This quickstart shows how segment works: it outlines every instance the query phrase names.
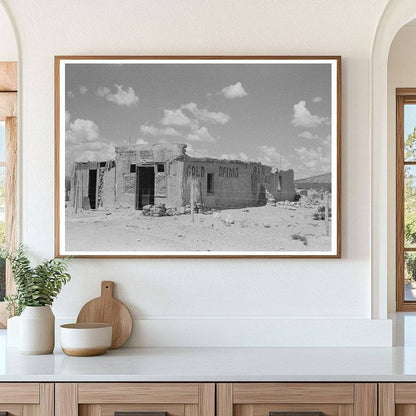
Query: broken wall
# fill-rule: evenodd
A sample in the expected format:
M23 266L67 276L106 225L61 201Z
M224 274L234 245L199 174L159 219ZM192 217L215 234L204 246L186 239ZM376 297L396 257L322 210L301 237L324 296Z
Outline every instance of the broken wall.
M193 183L196 202L208 208L238 208L263 205L266 203L266 189L277 196L278 182L277 174L272 174L272 168L258 163L247 163L239 161L230 161L210 159L188 159L184 165L184 171L183 192L185 205L190 203L192 183ZM281 181L283 190L279 194L279 198L293 200L295 196L293 181L293 170L291 174L284 174ZM213 189L208 190L208 175L211 175ZM292 177L292 184L289 182Z

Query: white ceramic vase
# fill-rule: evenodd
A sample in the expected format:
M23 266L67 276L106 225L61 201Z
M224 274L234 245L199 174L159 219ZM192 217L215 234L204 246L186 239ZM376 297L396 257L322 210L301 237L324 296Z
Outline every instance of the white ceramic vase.
M52 353L54 349L55 337L54 328L55 330L55 318L50 306L27 306L25 308L20 316L19 323L19 351L23 354L31 354L35 355L40 354L47 354Z

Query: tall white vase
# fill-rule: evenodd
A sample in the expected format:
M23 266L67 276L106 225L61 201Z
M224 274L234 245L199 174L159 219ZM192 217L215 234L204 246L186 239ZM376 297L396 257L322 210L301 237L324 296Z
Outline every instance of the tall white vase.
M53 352L54 346L55 336L54 332L55 328L55 318L50 306L37 306L35 307L27 306L20 316L19 323L19 351L23 354L48 354Z

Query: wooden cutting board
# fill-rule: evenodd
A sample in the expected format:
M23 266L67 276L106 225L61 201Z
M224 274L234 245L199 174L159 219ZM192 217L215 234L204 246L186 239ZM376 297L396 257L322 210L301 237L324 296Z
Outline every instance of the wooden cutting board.
M127 341L131 334L132 330L132 317L127 307L120 301L114 298L113 294L115 283L111 281L103 281L101 284L101 296L92 300L85 304L79 313L77 319L77 323L107 323L112 325L112 340L111 349L119 348Z

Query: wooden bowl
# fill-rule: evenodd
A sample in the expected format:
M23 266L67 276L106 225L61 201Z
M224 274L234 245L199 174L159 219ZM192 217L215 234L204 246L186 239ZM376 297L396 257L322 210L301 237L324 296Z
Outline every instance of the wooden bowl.
M112 336L112 327L110 324L102 323L75 323L69 324L61 325L60 330L61 347L64 353L71 356L92 356L104 354L111 346Z

